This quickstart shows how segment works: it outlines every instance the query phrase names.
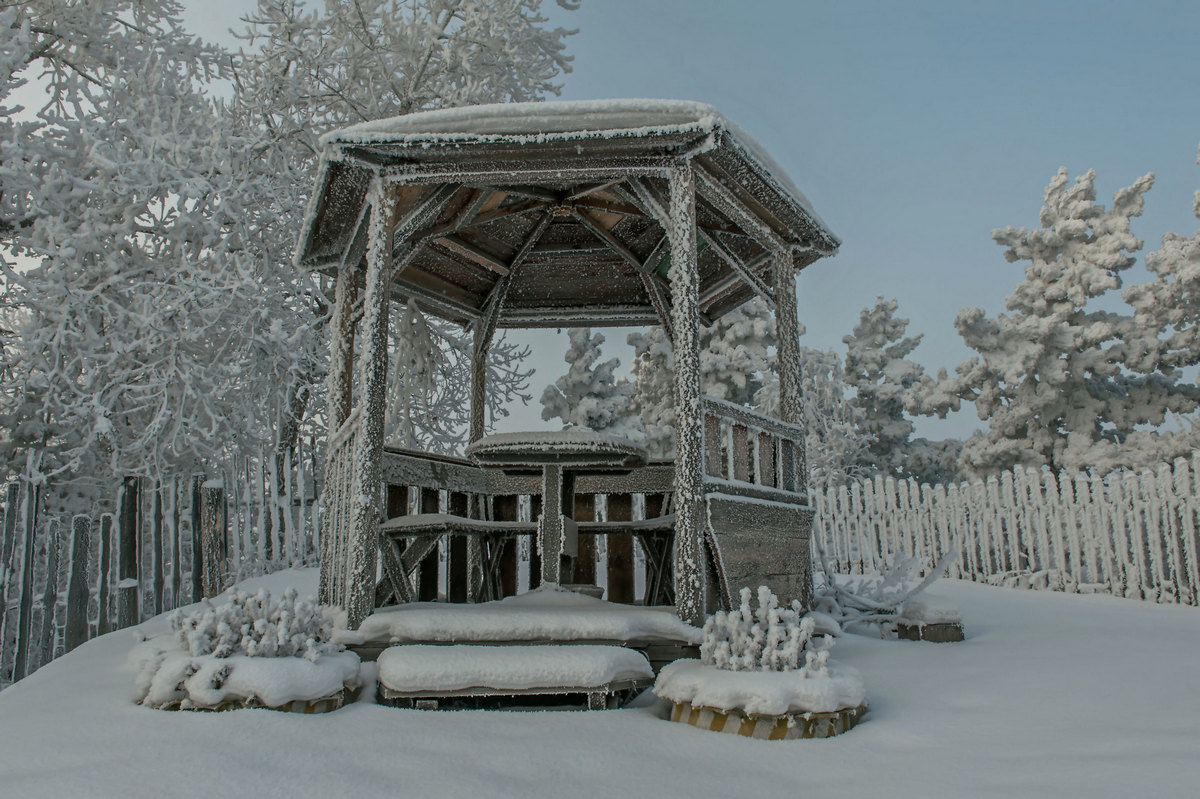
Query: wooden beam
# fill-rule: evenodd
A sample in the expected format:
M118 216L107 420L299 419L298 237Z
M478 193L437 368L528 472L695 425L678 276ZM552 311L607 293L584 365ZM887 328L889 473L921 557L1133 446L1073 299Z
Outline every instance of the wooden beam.
M447 183L437 187L416 204L396 226L392 235L390 250L393 262L412 255L423 241L416 236L417 232L429 225L443 209L459 188L459 184Z
M358 218L352 230L351 236L343 253L340 264L341 269L357 267L365 254L367 243L367 229L370 205L364 202L360 210Z
M791 249L792 245L783 239L753 212L726 186L698 165L695 165L696 187L699 193L718 210L759 242L764 248L774 251L786 251Z
M494 188L507 194L527 197L547 203L557 203L559 200L559 195L552 190L542 186L532 185L497 185Z
M794 271L790 252L778 251L774 254L773 272L777 301L776 321L777 329L777 366L780 384L780 416L782 421L795 425L802 424L801 395L800 327L798 316Z
M589 231L597 238L619 255L639 272L645 271L642 259L634 253L621 241L592 216L591 212L572 207L572 215Z
M643 273L641 276L646 290L650 298L668 341L673 348L674 345L674 335L670 303L662 286L654 279L652 275Z
M504 276L509 273L508 265L497 256L453 235L447 235L435 240L435 244L469 259L474 262L497 274Z
M721 243L712 236L706 236L705 239L708 243L710 248L746 283L773 309L775 305L774 295L767 283L731 252Z
M476 346L482 343L490 347L512 276L526 261L553 219L554 212L547 210L524 241L519 249L507 266L509 271L497 284L488 299L483 318L483 336L477 341Z
M616 186L623 182L623 178L609 181L588 186L577 190L566 198L567 201L575 201L594 193L600 191Z
M547 206L546 202L534 200L527 200L480 213L473 217L469 223L456 227L454 222L432 226L417 234L417 238L428 239L437 238L443 235L483 225L493 221L515 215L523 214L538 209L543 209Z

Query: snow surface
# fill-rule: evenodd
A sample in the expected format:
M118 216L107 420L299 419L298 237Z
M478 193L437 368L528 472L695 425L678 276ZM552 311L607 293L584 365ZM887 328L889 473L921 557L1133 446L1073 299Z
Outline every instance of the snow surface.
M654 99L607 99L593 100L485 104L421 112L365 122L326 134L321 139L322 145L337 143L377 143L440 144L504 140L526 143L684 133L703 134L724 130L731 134L736 146L749 158L756 161L805 212L823 229L828 229L808 200L784 170L753 137L710 105L693 101Z
M596 687L620 680L651 680L655 676L646 658L638 651L615 646L582 645L556 646L551 645L510 647L458 645L454 646L424 645L408 645L388 648L378 657L379 681L394 691L452 691L470 688L489 688L519 690L567 686L583 688Z
M665 703L608 712L428 712L377 707L370 696L332 713L310 716L251 709L209 714L159 712L133 704L134 673L122 664L136 641L128 630L96 638L0 693L0 795L26 799L230 796L321 797L401 794L445 799L507 795L611 799L618 783L650 796L789 796L917 798L1054 796L1058 799L1126 799L1132 796L1191 796L1200 782L1200 675L1200 613L1195 608L1157 605L1105 596L1053 594L942 580L937 588L970 619L971 638L954 644L895 641L849 631L838 641L838 659L858 669L870 690L870 710L862 724L840 737L819 741L759 742L667 722ZM277 573L242 588L280 590L292 582L305 596L316 587L316 570ZM164 616L138 628L165 633Z
M357 631L337 630L335 640L349 644L369 641L462 643L492 641L616 641L637 642L652 638L699 643L701 631L680 620L670 608L633 606L609 602L547 585L521 595L479 604L413 603L379 610L365 620Z
M854 668L834 661L827 662L819 674L802 670L782 671L733 671L706 665L697 660L678 660L664 667L655 682L654 693L661 698L676 702L689 702L694 706L725 711L739 709L750 715L779 715L791 712L827 712L866 704L867 693L862 678Z

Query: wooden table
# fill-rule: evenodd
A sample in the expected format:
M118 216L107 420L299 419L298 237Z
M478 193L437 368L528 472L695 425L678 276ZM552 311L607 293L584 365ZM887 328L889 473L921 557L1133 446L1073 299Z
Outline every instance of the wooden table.
M581 475L625 472L646 463L648 455L645 449L621 437L576 430L557 432L546 431L498 434L482 438L467 447L465 454L483 468L498 468L509 474L541 474L543 502L541 517L538 521L538 542L542 568L542 581L563 584L572 582L574 563L578 550L578 532L574 518L574 477Z

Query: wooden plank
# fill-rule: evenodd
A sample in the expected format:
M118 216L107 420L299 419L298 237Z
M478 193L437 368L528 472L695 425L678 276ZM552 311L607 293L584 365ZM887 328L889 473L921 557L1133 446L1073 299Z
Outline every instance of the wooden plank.
M812 509L756 500L748 501L725 495L710 495L707 500L710 535L720 566L725 596L736 597L741 587L755 589L760 585L768 585L784 604L798 598L808 608L811 603L809 536L814 513Z
M737 481L750 482L752 477L751 464L750 441L747 428L740 424L733 424L732 429L732 478Z
M60 532L57 520L53 520L47 525L44 536L46 553L45 558L45 570L44 586L41 601L41 621L38 668L54 659L57 633L56 624L56 614L58 593L60 549L59 542Z
M104 635L112 630L112 606L110 592L110 588L112 580L112 538L113 518L111 514L103 514L100 520L100 551L98 569L98 608L97 635Z
M501 592L503 596L512 596L518 593L518 542L511 538L503 541L499 564ZM518 521L518 497L514 495L492 496L492 519L496 521Z
M606 540L607 558L606 568L607 574L607 601L629 604L634 602L635 594L633 546L633 536L629 533L610 533ZM632 521L632 494L612 494L607 497L609 522Z
M707 412L704 418L704 471L706 475L719 478L725 478L724 461L721 451L721 431L720 418Z
M11 679L15 682L28 674L28 656L32 640L32 607L35 543L40 489L28 480L24 480L22 528L23 539L22 576L18 585L19 597L16 650L12 675Z
M542 582L542 561L540 549L535 541L531 543L529 556L529 590L539 587ZM530 497L531 519L535 521L541 516L543 504L541 494L535 494Z
M576 557L573 578L573 583L589 585L596 584L596 544L594 536L581 536L578 543L578 553ZM595 520L595 494L576 494L574 518L577 522L587 522Z
M434 244L452 253L462 256L492 272L505 277L510 273L506 262L496 255L453 235L447 235L435 240Z
M421 560L418 573L417 583L418 601L437 601L439 597L439 574L438 551L436 547ZM436 513L439 509L439 491L434 488L421 488L420 493L420 513Z
M450 535L449 539L448 562L448 601L455 603L465 603L469 601L470 593L470 570L468 537L460 535ZM469 496L461 492L451 492L449 499L449 513L454 516L467 517Z
M190 583L191 585L190 598L193 603L200 601L203 596L203 585L202 581L203 563L200 541L202 496L201 487L205 481L205 475L193 475L191 486L190 529L191 563Z
M140 481L135 477L126 477L123 482L119 503L117 555L118 561L118 596L117 629L124 629L139 622L138 598L140 575L140 554L138 544Z
M776 438L767 432L760 432L757 437L756 457L757 473L755 481L761 485L772 487L777 487L776 454Z
M76 515L72 522L72 535L68 557L69 571L65 613L64 640L64 651L69 652L88 639L88 563L90 551L90 541L91 519L84 515Z

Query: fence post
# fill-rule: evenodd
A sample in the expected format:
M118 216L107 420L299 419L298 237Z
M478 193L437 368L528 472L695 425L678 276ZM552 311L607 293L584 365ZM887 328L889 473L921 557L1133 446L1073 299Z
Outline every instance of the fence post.
M45 583L42 598L42 612L40 638L39 668L54 659L56 631L55 619L58 593L59 541L60 533L59 524L56 520L48 524L45 531L46 541L46 566Z
M32 633L32 620L33 568L39 488L30 481L26 479L23 526L24 541L21 579L19 583L20 597L16 649L12 678L13 683L26 676L28 672L28 658L30 641Z
M226 536L226 511L224 487L219 479L203 483L201 487L201 520L202 588L204 597L216 597L222 591L222 574L225 558Z
M111 514L103 514L100 521L100 548L98 584L98 606L97 635L104 635L112 630L112 612L110 592L112 565L112 534L113 518Z
M118 597L117 629L124 629L139 622L138 596L140 580L138 536L139 480L135 477L126 477L123 483L119 505L118 532L118 581L117 585Z
M191 602L196 603L204 597L202 584L203 562L201 548L201 487L205 481L205 475L196 475L192 477L190 514L191 568L190 576L191 588Z
M69 652L88 639L88 620L87 608L89 595L87 578L91 520L86 515L78 515L73 518L71 543L68 555L69 575L66 604L64 643L64 651Z

